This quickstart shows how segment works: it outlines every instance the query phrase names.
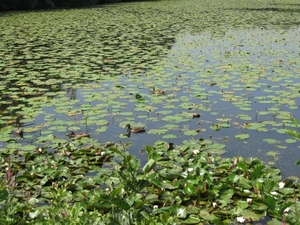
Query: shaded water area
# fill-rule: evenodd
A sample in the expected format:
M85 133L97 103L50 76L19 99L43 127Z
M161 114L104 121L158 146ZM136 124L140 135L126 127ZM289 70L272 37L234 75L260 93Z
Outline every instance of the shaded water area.
M257 157L280 168L284 176L299 176L300 168L294 165L300 158L299 142L285 134L285 129L295 129L295 125L291 123L290 116L300 119L299 106L300 106L299 15L297 11L282 10L263 10L279 6L274 2L268 2L259 10L249 3L226 5L220 3L202 4L192 0L175 4L168 1L109 5L97 8L38 12L11 13L0 16L1 56L0 62L1 139L1 151L13 150L32 151L38 146L46 146L50 149L60 143L66 143L70 141L65 134L70 130L90 133L92 137L83 144L98 142L131 142L130 152L138 156L143 164L148 160L144 152L140 152L144 145L151 145L159 139L179 145L185 140L196 139L204 139L211 148L212 153L227 156ZM128 138L124 134L127 123L147 127L147 133L133 134ZM13 132L19 125L24 131L24 140L14 136ZM164 95L151 93L153 87L164 90Z

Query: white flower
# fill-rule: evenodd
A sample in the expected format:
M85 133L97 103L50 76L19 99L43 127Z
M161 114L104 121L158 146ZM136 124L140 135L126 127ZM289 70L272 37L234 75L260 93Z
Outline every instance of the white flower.
M271 194L277 196L279 194L275 191L270 192Z
M217 207L217 203L215 202L213 202L212 205L214 208Z
M189 171L187 172L191 172L195 169L191 168L186 169Z
M105 155L105 152L101 152L100 155L103 156Z
M194 155L195 154L199 154L200 153L199 149L194 149L196 150L193 150Z
M246 220L242 217L237 217L237 221L240 223L242 223Z
M158 205L153 205L153 209L157 209L158 207Z
M284 211L284 213L288 213L290 211L290 207L287 207Z
M285 185L285 183L281 181L282 182L279 182L278 186L279 184L279 188L283 188Z
M252 202L252 198L247 198L247 203L251 203Z
M108 192L111 190L108 188L104 189Z
M177 212L177 216L180 217L182 217L184 215L184 211L185 211L183 208L179 208Z

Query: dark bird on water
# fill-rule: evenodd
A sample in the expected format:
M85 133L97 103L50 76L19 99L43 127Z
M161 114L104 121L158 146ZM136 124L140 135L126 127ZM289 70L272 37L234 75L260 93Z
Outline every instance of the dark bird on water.
M132 127L130 126L132 125L128 124L124 127L127 128L128 133L132 132L133 133L142 133L146 131L146 127Z

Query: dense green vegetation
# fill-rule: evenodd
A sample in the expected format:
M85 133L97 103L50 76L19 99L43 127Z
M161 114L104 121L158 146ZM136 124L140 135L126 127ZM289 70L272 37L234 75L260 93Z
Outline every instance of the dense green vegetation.
M256 0L193 0L177 1L166 1L114 4L78 9L2 13L0 19L0 224L181 224L266 224L270 225L299 224L300 216L298 166L300 129L298 124L300 103L299 56L300 52L299 5L280 1ZM146 126L146 132L128 135L125 126L129 123L133 126ZM67 1L61 1L64 5L50 7L67 7ZM74 135L65 135L72 130ZM24 1L26 5L35 1Z
M34 151L23 154L24 160L17 154L2 153L0 159L1 165L0 202L2 203L0 213L0 223L5 224L101 224L142 224L146 225L167 224L233 224L257 221L268 215L274 218L269 224L280 224L279 220L291 224L299 224L299 183L290 179L283 180L278 169L265 165L257 159L253 158L246 159L241 157L225 158L210 154L210 147L205 140L193 141L187 141L173 150L167 142L158 142L153 146L145 146L144 148L148 155L148 162L142 168L138 159L126 150L126 145L109 143L100 145L93 145L88 148L80 147L80 140L74 140L69 144L64 146L58 145L53 153L48 152L43 148L38 148Z

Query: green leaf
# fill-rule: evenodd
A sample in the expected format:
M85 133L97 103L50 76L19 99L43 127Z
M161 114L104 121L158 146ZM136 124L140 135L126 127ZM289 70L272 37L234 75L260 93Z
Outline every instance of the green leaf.
M185 131L184 134L184 135L188 136L192 136L199 135L197 134L199 133L194 130L187 130L189 131Z
M273 151L269 151L265 154L271 156L273 156L274 157L278 155L280 153Z
M280 193L284 194L286 196L292 196L294 193L294 188L282 188L278 191L280 191Z
M266 216L263 214L262 215L254 212L255 211L245 210L242 212L242 216L247 219L251 219L253 221L258 221L264 217Z
M250 172L252 179L256 179L262 176L263 176L263 171L265 167L264 165L260 164L256 165L255 165L251 171L250 169Z
M234 194L234 190L232 189L227 189L229 190L225 190L220 197L220 199L227 201L229 201L232 197Z
M146 202L154 204L154 203L158 201L159 196L155 194L147 194L145 198Z
M224 128L230 128L230 124L228 123L222 123L218 125L221 127Z
M268 196L270 197L268 197L264 199L263 198L263 202L267 205L270 210L274 211L274 210L276 206L276 202L275 198Z
M263 186L262 187L265 192L268 193L272 191L276 184L275 181L268 179L269 180L265 180L263 183Z
M270 144L281 144L279 143L281 142L276 139L267 138L262 140Z
M249 134L239 134L234 136L236 137L234 138L238 139L245 140L249 138Z
M114 152L119 155L124 157L124 156L123 152L116 148L111 148L110 150Z
M294 205L295 203L291 201L290 202L286 202L280 205L279 214L282 215L284 214L284 210L285 210L289 207Z
M236 183L239 179L239 175L233 174L229 174L231 175L227 176L227 181L232 184L232 183Z
M248 172L248 166L245 162L239 161L236 166L244 171L244 172Z
M244 209L248 208L249 205L247 201L244 201L240 200L242 201L237 201L236 204L237 207L244 210Z
M240 177L238 183L240 186L241 187L247 189L251 189L252 187L252 185L250 181L243 177Z
M295 139L286 139L285 142L291 144L292 143L296 143L298 141Z
M207 210L204 209L200 211L200 214L201 218L202 218L208 221L212 221L217 219L217 218L214 214L210 214Z
M163 185L160 180L153 178L152 180L151 178L151 183L152 183L158 187L161 188L163 188Z
M139 182L138 180L137 187L138 187L138 191L140 192L145 188L151 184L148 180L140 180Z
M0 201L4 201L8 200L9 193L8 193L7 189L2 189L0 192Z
M122 191L124 187L124 186L125 185L121 184L119 185L115 188L113 190L111 193L112 198L113 197L117 197Z
M188 185L184 186L183 190L186 196L192 196L197 195L197 193L196 189L193 184L189 183Z
M114 198L116 199L112 199L112 203L118 207L119 209L124 210L128 210L130 209L130 205L125 201L119 198Z
M167 139L172 139L177 138L177 135L175 134L170 134L162 136L162 138Z
M191 215L185 220L183 220L183 223L186 224L200 224L200 220L201 222L200 218L199 218L195 216Z
M239 114L235 117L242 119L243 120L252 120L252 117L246 114Z
M155 167L156 163L154 159L150 159L147 163L143 168L142 170L146 175L148 173Z

